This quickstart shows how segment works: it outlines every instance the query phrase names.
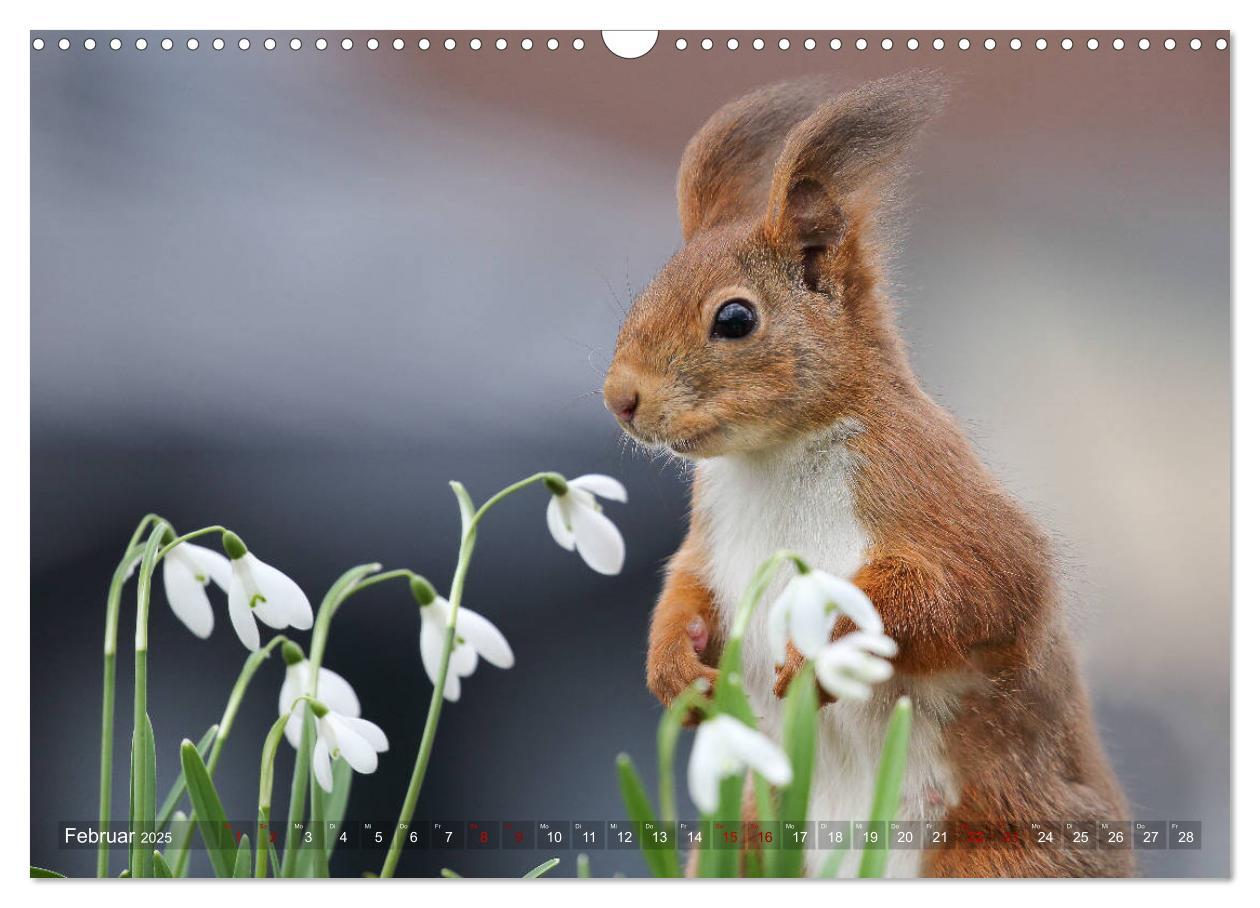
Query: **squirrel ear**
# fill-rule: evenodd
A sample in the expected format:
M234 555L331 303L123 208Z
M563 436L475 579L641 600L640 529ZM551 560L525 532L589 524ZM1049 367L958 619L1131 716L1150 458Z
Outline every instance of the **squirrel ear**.
M689 240L698 230L736 219L758 217L765 202L772 167L792 129L837 93L835 86L825 80L813 79L781 83L757 90L723 106L701 128L686 146L679 169L677 190L679 213L684 240Z
M836 244L844 232L847 205L861 193L883 189L896 173L896 165L922 128L943 105L946 90L940 78L931 73L912 72L869 83L828 101L792 129L773 168L765 226L771 242L801 250L815 250Z

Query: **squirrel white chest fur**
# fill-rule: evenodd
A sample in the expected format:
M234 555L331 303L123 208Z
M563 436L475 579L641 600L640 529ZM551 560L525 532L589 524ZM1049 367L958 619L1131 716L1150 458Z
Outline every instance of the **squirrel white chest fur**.
M740 600L756 568L774 551L785 548L799 553L812 567L851 579L867 558L871 538L855 513L851 480L856 461L844 441L863 428L857 423L842 423L824 433L768 452L703 460L697 467L697 500L706 537L707 581L715 597L725 630L729 629ZM821 710L810 820L866 820L892 696L883 690L867 703L840 701ZM951 682L893 680L915 699L916 712L901 817L910 821L941 818L957 796L942 750L942 723L947 721L956 698ZM766 622L770 602L782 589L789 573L784 569L760 604L744 641L744 664L750 699L764 732L779 741L782 705L773 692L776 656L770 648ZM888 867L890 876L917 875L920 850L893 850ZM852 851L841 871L850 875L856 870L857 852ZM811 852L809 864L815 871L825 852Z

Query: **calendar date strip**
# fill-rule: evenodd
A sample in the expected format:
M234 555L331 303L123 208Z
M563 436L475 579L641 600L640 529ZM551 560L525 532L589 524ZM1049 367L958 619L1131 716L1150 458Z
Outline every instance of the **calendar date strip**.
M1037 821L997 824L936 821L742 821L700 820L671 823L640 823L624 820L502 821L473 820L469 821L417 821L403 826L405 848L413 850L644 850L677 848L834 850L880 848L895 850L930 850L946 848L1027 848L1197 850L1202 849L1202 821L1172 820L1111 821ZM328 824L323 840L336 841L338 849L387 850L397 825L396 821L347 821ZM97 849L103 840L110 849L129 849L133 834L122 819L102 834L96 821L59 823L60 849ZM142 832L146 844L160 850L186 839L195 850L206 848L199 832L182 828L191 821L173 821L164 830ZM225 824L234 842L243 835L258 836L257 822L244 820ZM299 822L295 827L297 847L311 846L316 841L315 830ZM265 831L277 845L287 839L288 828L282 822Z

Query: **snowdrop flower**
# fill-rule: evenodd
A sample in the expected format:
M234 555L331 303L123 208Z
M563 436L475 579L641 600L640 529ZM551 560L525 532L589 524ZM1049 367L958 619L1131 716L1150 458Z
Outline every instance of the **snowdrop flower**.
M861 630L879 634L883 629L882 621L868 597L853 583L819 570L810 570L793 577L771 607L768 618L771 645L779 663L785 662L789 637L806 658L814 659L829 642L837 620L841 613L850 617Z
M866 631L855 631L824 647L817 656L816 673L819 684L829 693L838 698L868 700L872 694L872 686L887 680L893 675L893 666L887 661L897 654L897 644L885 634Z
M703 814L711 814L719 808L720 783L725 779L751 768L773 785L782 786L790 783L792 776L791 764L781 748L764 735L728 715L719 715L700 724L693 746L688 767L688 787L693 801Z
M283 573L260 560L250 552L236 533L224 532L222 538L224 550L231 561L232 575L228 590L229 616L236 632L244 645L251 651L259 649L260 637L255 618L277 630L291 626L302 631L313 626L313 613L309 600L297 584Z
M213 630L214 618L212 607L205 588L212 581L226 592L231 584L232 571L228 559L218 552L195 544L185 542L177 545L164 555L162 577L167 600L176 616L199 638L207 638Z
M512 668L515 656L502 633L485 617L462 606L456 615L455 638L443 692L444 699L453 702L459 700L461 687L460 679L472 674L480 657L499 668ZM411 583L413 595L419 603L421 619L420 648L423 666L431 682L436 684L441 665L451 605L447 600L437 595L427 581L417 577Z
M295 749L300 748L302 735L304 710L307 703L297 701L309 691L311 665L297 644L286 641L282 648L282 654L287 667L279 696L279 716L293 711L285 727L285 737ZM318 674L318 684L312 694L338 715L358 718L361 713L360 703L352 687L343 677L329 669L321 667Z
M589 567L603 575L617 575L624 564L625 548L623 538L614 524L602 512L595 496L624 503L628 500L626 490L619 481L605 475L589 474L565 481L558 478L548 478L546 483L552 494L546 513L548 527L555 541L567 551L576 550Z
M345 760L353 770L362 774L372 774L378 766L378 754L388 750L388 741L383 731L372 722L353 716L342 715L330 710L326 704L317 701L310 706L316 718L316 740L312 754L312 771L320 787L331 794L333 787L332 760L339 757Z

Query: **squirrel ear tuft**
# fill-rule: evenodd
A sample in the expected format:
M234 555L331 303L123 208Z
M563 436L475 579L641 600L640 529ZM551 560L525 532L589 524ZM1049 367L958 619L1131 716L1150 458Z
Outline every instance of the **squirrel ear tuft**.
M843 233L846 203L861 193L882 190L896 174L898 164L924 126L943 107L946 91L942 78L931 72L913 71L866 84L826 102L790 131L773 169L765 224L771 241L804 249L835 243Z
M679 169L677 190L680 219L684 240L688 240L699 230L737 219L757 219L763 209L773 166L790 132L829 99L837 96L836 83L823 79L806 79L767 86L729 103L714 113L687 144Z

